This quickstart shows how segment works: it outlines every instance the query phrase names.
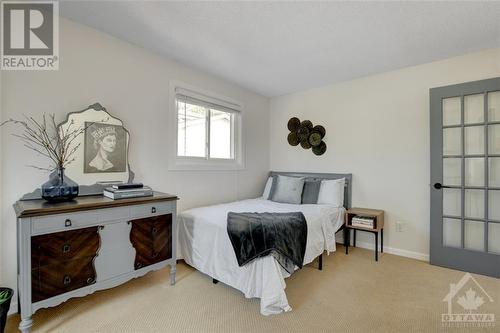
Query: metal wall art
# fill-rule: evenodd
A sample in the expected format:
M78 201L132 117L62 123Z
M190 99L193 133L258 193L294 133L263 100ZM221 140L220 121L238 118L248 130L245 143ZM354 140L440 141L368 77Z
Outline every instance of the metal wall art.
M327 148L326 144L323 140L326 134L326 131L324 127L320 125L313 126L312 122L309 120L305 120L301 122L297 117L292 117L288 122L287 126L290 131L287 138L289 145L296 146L300 144L300 146L305 149L309 149L312 148L313 153L316 155L322 155L326 152Z

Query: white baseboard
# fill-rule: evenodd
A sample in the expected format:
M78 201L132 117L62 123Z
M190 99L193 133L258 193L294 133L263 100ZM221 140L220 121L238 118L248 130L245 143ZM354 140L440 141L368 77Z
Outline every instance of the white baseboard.
M387 253L400 256L406 257L423 261L429 261L429 255L427 254L411 251L390 247L384 246L384 253ZM356 241L356 247L358 247L366 249L374 250L374 242L364 242ZM380 252L380 248L379 246L379 250Z

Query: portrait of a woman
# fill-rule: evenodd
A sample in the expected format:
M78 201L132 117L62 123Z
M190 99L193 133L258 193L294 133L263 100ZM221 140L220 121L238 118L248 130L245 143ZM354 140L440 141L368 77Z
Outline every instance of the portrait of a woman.
M122 126L95 123L87 127L85 133L85 155L84 172L87 173L118 172L126 171L126 157L125 132Z

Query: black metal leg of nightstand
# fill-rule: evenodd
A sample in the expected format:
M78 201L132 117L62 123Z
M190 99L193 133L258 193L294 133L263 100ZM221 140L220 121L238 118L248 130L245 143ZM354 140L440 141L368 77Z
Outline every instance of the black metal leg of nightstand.
M321 271L323 268L323 255L322 253L319 257L319 265L318 269Z
M345 228L344 233L344 242L346 256L348 254L349 240L349 228Z
M378 232L375 232L375 260L378 261Z
M356 247L356 229L354 229L353 232L353 247Z
M383 237L384 233L383 229L381 229L381 253L383 253Z

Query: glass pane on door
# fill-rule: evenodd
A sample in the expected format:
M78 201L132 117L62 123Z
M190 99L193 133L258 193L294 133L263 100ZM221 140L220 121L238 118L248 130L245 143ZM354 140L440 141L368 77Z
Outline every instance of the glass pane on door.
M455 247L460 248L461 246L461 220L455 219L443 218L443 246Z
M465 221L464 236L464 247L467 249L479 251L484 251L484 222L470 221Z
M484 211L485 205L484 196L485 190L465 190L465 217L470 218L476 218L480 219L484 218Z
M489 186L492 187L500 187L500 158L494 157L496 158L489 158Z
M444 188L443 191L443 215L450 216L461 216L461 189L454 189Z
M460 97L454 97L452 98L446 98L442 100L443 114L443 126L457 125L461 125L461 104Z
M500 121L500 91L495 91L497 92L492 92L488 93L488 121L491 122Z
M500 125L490 125L488 130L489 136L489 144L488 142L489 150L489 154L500 154Z
M495 253L500 254L500 223L488 223L489 228L488 231L488 251L491 252Z
M447 156L452 155L461 155L462 151L461 132L462 132L461 128L448 128L443 130L443 155Z
M488 214L489 220L491 220L500 221L500 191L498 190L490 190L488 195L489 205L488 204L489 216Z
M476 94L474 95L469 95L464 97L464 124L479 123L484 123L484 94Z
M485 141L484 132L484 126L473 126L465 128L465 154L467 155L480 154L484 154L485 151L484 146Z
M484 158L465 158L465 186L484 186L484 179L485 181L484 172Z
M460 186L461 184L462 174L461 170L462 170L462 158L444 158L443 161L443 184L449 186Z

